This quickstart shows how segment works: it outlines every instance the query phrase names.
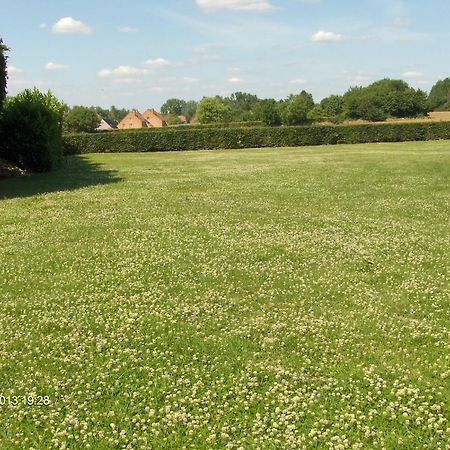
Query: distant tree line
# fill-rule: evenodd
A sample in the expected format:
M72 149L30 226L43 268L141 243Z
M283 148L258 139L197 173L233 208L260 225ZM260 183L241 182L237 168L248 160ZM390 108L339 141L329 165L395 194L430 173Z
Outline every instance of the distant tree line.
M195 101L187 102L183 100L174 98L168 100L161 108L163 114L185 114L189 119L195 115L199 123L209 124L214 123L239 122L248 122L259 121L269 126L288 125L299 125L314 122L332 122L337 123L350 119L354 120L383 121L389 118L408 118L424 116L430 111L445 110L450 110L450 78L436 82L429 95L424 91L410 87L405 81L388 79L379 80L366 87L352 87L343 95L332 95L315 104L311 93L303 91L298 94L291 94L286 98L281 100L269 99L259 99L256 95L243 92L236 92L227 97L218 96L210 97L204 97L197 105ZM189 111L185 108L189 104Z
M237 123L246 122L250 123L257 122L270 126L289 125L301 125L316 122L325 122L340 123L346 120L384 121L388 118L410 118L424 116L430 111L439 110L450 110L450 78L436 82L428 96L423 90L411 88L404 80L382 79L366 87L352 87L343 95L330 95L316 104L311 94L303 90L297 94L290 94L287 98L280 100L259 98L253 94L242 92L236 92L226 97L219 96L205 97L199 102L174 98L168 99L161 107L161 113L165 116L169 125L177 125L185 122L190 122L195 118L198 123L205 124ZM108 109L97 107L74 106L65 112L64 129L69 132L91 132L96 130L102 118L114 127L130 111L112 106Z
M406 82L399 80L384 79L365 87L352 87L343 95L332 95L315 104L311 94L305 91L295 94L291 94L283 100L268 99L260 100L255 95L239 92L224 98L219 96L203 98L198 105L197 114L199 123L209 123L233 121L260 121L267 125L273 126L282 125L299 125L314 122L341 122L347 119L361 119L371 121L383 121L390 117L400 118L425 116L433 108L429 98L424 91L410 87ZM440 103L435 99L436 104Z

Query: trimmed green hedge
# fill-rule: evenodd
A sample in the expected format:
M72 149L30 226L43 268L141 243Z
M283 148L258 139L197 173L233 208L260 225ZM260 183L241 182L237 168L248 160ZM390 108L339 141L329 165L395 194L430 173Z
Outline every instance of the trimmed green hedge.
M222 149L264 147L281 147L315 145L366 143L379 142L422 141L429 140L450 139L450 122L431 122L427 123L340 125L317 126L234 128L198 128L182 127L170 133L165 131L146 133L139 132L115 133L74 134L64 136L65 154L97 153L171 151L209 149Z

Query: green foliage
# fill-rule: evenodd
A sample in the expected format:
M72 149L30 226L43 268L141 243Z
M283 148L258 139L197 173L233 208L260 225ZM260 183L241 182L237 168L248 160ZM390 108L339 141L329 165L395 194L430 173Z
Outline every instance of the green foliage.
M97 106L89 108L94 111L103 119L110 124L115 126L129 113L129 109L117 109L114 105L107 109Z
M264 124L270 126L277 126L281 125L281 121L280 110L278 103L273 99L267 99L265 100L260 100L254 107L254 117L259 120Z
M255 106L258 104L259 100L257 96L253 94L242 92L236 92L225 98L221 100L225 105L229 107L231 111L231 117L233 121L251 121L255 119L254 112Z
M231 148L276 147L354 143L416 141L443 139L450 139L450 122L426 122L422 123L346 125L340 125L288 127L220 128L183 127L175 128L170 131L137 132L135 131L124 133L119 132L87 134L76 134L64 136L65 149L68 154L87 153L170 151Z
M440 80L433 86L431 90L428 98L429 106L430 110L435 111L450 111L450 78L443 79L445 80Z
M0 37L0 109L1 109L5 100L7 91L7 57L5 53L8 49L3 43L2 39Z
M193 100L188 100L190 101L186 101L185 105L182 111L182 114L186 116L186 117L189 122L196 114L197 108L199 103Z
M166 120L167 124L171 126L178 125L180 125L182 122L177 115L173 114L170 114Z
M427 96L425 92L419 89L417 91L412 88L409 88L401 92L392 92L386 95L387 112L393 117L415 117L421 115L425 115L429 110L427 100Z
M195 116L197 108L197 102L193 100L186 101L181 99L175 98L171 98L166 101L161 107L161 113L165 115L172 115L177 116L182 115L186 116L188 121L192 119Z
M428 111L426 94L422 91L413 89L405 82L401 80L382 79L365 88L359 87L352 88L345 94L343 99L345 112L348 117L354 119L361 119L373 121L382 121L389 117L415 117L426 114Z
M358 87L348 89L350 90L343 96L344 102L344 112L346 117L353 119L362 119L374 121L382 121L387 118L387 114L383 109L382 101L376 94L376 93L366 88Z
M7 99L4 106L0 127L1 140L0 147L0 156L16 164L21 168L39 172L53 169L59 165L63 153L62 138L62 124L65 105L59 101L49 92L43 93L36 89L26 90L14 97Z
M94 132L99 125L101 121L101 117L95 110L95 109L82 106L75 106L64 116L64 127L65 131L70 132Z
M198 121L203 124L216 123L228 122L231 118L231 108L223 103L219 97L204 97L200 102L197 109L197 113Z
M161 113L165 115L175 115L177 116L183 114L183 111L186 106L186 101L181 99L173 98L171 98L166 101L161 107Z
M299 125L307 123L309 121L308 116L309 111L314 107L314 103L312 95L306 92L307 91L303 91L297 95L290 95L281 105L281 120L284 125Z
M327 118L323 109L321 105L320 104L317 104L308 112L307 117L308 121L319 122L326 120Z
M333 121L337 121L342 120L344 112L344 101L343 96L339 95L331 95L331 96L324 98L320 103L323 113L323 117L327 120Z

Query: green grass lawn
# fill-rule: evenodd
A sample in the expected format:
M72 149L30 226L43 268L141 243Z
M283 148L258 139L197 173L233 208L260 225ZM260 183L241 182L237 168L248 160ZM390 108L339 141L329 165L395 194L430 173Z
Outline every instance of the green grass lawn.
M69 158L60 172L0 181L0 395L0 449L270 449L450 449L450 142L440 142L172 153L91 155Z

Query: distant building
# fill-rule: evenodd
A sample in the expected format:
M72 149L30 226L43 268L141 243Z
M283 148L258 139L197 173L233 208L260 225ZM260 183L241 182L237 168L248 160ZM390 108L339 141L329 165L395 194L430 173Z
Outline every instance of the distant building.
M96 131L100 131L111 130L115 128L113 125L106 121L107 120L102 119L99 126L96 129Z
M119 123L117 126L118 129L133 129L148 128L149 124L148 122L139 111L133 110L128 113Z
M167 126L167 123L164 117L158 112L154 109L150 108L142 114L138 111L134 110L127 114L117 126L117 128L122 129L128 129L151 128L159 128Z
M156 128L161 128L167 126L167 123L164 116L162 115L154 109L150 108L145 111L142 115L147 121L149 125L147 126L151 127Z

